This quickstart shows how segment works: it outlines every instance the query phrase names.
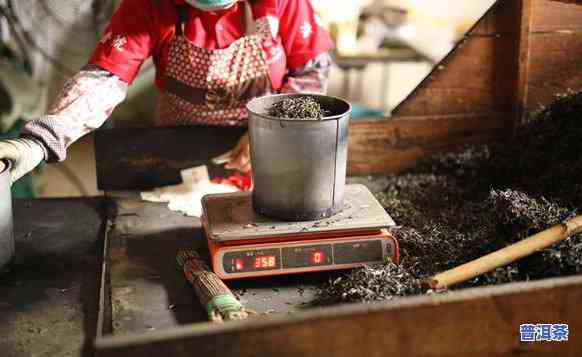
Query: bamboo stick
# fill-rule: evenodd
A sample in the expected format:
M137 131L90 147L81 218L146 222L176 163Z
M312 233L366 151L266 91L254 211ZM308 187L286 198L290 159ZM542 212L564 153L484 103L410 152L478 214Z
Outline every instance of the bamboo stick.
M519 259L529 255L563 240L582 231L582 215L579 215L561 224L556 225L552 227L511 245L459 266L428 278L426 282L431 289L442 289L463 282L480 275L511 263Z

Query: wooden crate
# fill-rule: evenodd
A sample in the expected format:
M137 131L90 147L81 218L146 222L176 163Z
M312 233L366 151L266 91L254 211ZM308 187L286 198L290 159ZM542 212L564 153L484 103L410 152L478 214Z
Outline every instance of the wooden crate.
M221 324L201 323L139 335L118 337L99 337L96 341L97 356L117 357L140 356L218 356L222 357L293 356L334 356L339 357L368 356L495 356L580 356L582 349L582 312L580 306L582 299L582 276L525 283L514 283L503 286L470 289L441 296L424 296L371 305L361 304L347 305L300 313L289 316L267 317L257 320ZM568 342L519 343L519 325L525 323L548 323L568 323L570 333Z
M567 277L462 290L440 295L426 295L373 304L349 304L332 307L305 307L302 303L310 301L312 292L297 294L298 287L314 286L330 278L318 279L316 274L270 279L256 279L229 285L235 288L245 287L246 294L240 298L246 306L263 314L256 319L220 324L204 322L204 312L174 261L175 254L180 247L190 247L204 254L205 247L198 220L170 212L162 205L141 202L130 196L116 195L109 218L110 225L106 235L98 333L96 345L97 356L201 356L210 357L281 356L466 356L500 356L517 355L580 356L582 341L578 336L582 330L582 276ZM568 323L570 333L568 342L520 343L520 325L524 323Z
M107 318L108 280L104 274L99 336L95 342L98 356L288 356L383 356L392 355L415 356L498 356L517 355L582 356L582 340L578 336L582 330L582 277L569 277L464 290L443 295L411 297L377 304L354 304L299 312L290 316L276 316L221 325L201 323L159 330L150 333L119 336L104 334ZM401 170L412 165L421 157L469 143L482 143L513 135L525 112L549 101L553 94L569 89L582 90L582 30L582 7L548 0L499 0L451 52L394 112L391 118L353 122L350 127L349 174L356 175ZM100 188L129 189L146 171L158 169L161 161L140 161L141 151L135 149L135 160L126 156L128 165L116 166L106 160L117 157L112 148L127 141L127 137L103 130L97 137L98 162L111 173L123 171L123 182L112 182L110 175L100 176ZM570 330L570 341L562 343L519 343L519 326L523 323L568 323ZM204 156L181 155L181 161L163 162L176 176L179 170L204 161ZM179 153L190 144L169 139L157 143ZM130 141L145 148L148 142L134 135ZM230 133L232 143L240 133ZM209 158L214 152L205 153Z

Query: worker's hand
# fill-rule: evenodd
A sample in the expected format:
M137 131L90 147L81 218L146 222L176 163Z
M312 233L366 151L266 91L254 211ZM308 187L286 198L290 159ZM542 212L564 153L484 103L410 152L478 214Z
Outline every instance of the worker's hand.
M44 149L41 144L33 139L23 138L18 139L6 140L0 141L0 159L7 159L12 163L11 174L11 184L32 170L42 162L45 158Z
M250 172L251 168L250 147L248 131L241 138L238 143L232 151L231 157L229 162L225 166L226 169L235 170L245 173Z

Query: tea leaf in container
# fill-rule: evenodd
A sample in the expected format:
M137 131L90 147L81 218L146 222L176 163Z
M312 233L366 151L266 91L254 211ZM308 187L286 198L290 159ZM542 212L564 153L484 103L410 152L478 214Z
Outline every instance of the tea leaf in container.
M326 115L326 111L322 109L320 103L312 97L289 97L273 104L268 110L268 114L273 117L289 119L317 120L321 120Z

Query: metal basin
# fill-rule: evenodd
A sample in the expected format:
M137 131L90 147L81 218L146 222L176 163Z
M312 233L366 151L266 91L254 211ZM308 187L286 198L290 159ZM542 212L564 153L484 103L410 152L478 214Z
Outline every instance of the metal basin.
M342 99L323 95L301 94L283 94L256 98L248 103L251 155L253 170L253 207L257 213L274 218L291 221L300 221L313 220L329 217L341 211L343 207L346 174L348 127L352 105ZM276 118L267 114L269 108L275 103L285 98L307 96L314 97L329 114L321 120L300 120Z
M13 226L12 207L12 203L10 185L10 163L7 161L0 161L0 165L2 169L0 172L0 272L6 269L13 258L15 250L14 245Z

